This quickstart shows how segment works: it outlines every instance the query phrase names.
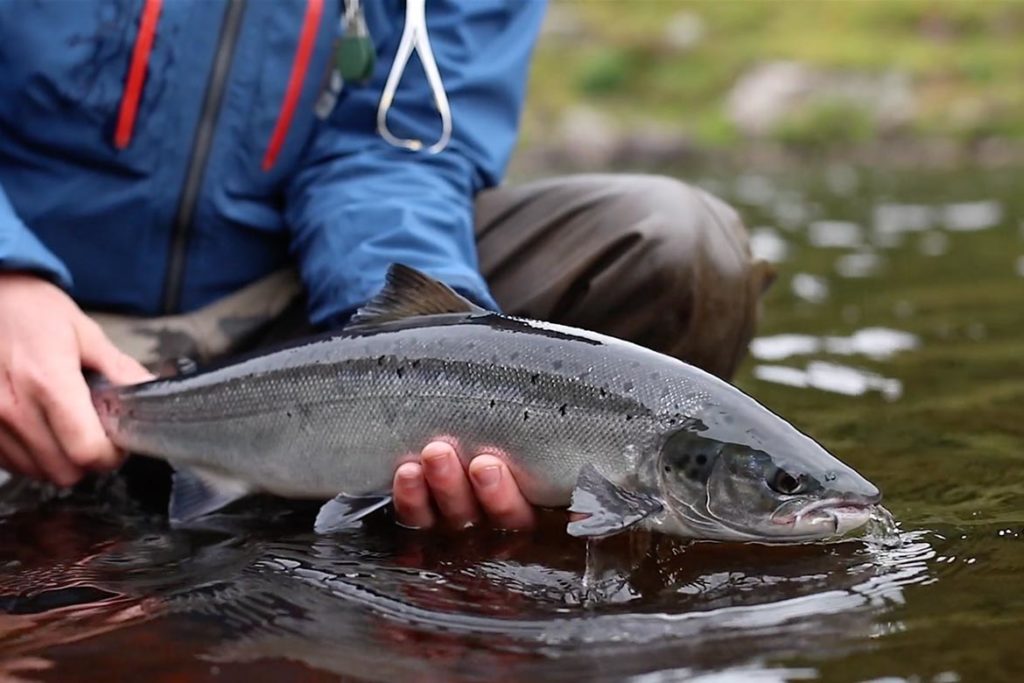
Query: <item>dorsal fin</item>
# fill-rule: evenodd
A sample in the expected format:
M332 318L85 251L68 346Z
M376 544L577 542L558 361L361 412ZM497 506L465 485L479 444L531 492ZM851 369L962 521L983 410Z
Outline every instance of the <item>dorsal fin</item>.
M371 326L407 318L452 313L485 313L484 309L471 302L441 282L413 268L396 262L390 266L383 289L352 316L346 329Z

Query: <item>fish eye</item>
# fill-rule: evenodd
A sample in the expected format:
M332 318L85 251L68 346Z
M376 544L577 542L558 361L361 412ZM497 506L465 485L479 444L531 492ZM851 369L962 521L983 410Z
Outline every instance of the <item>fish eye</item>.
M770 488L778 493L785 495L795 495L801 493L806 487L803 475L795 477L784 470L780 468L776 468L772 476L766 480Z

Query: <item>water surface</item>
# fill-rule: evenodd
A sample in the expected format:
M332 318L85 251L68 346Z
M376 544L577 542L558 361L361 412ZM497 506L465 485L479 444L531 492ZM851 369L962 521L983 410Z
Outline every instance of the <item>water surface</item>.
M704 542L689 544L639 534L589 545L563 535L564 517L554 513L532 534L423 534L396 529L386 517L340 537L320 538L309 532L315 508L258 500L199 529L172 531L113 480L81 492L41 501L37 492L9 485L0 492L0 680L417 680L678 680L1020 680L1024 634L1024 271L1024 172L880 173L836 166L816 174L711 173L699 181L740 205L754 232L757 252L778 262L780 276L767 302L765 319L738 383L814 436L880 486L899 524L896 543L882 535L839 543L785 547Z

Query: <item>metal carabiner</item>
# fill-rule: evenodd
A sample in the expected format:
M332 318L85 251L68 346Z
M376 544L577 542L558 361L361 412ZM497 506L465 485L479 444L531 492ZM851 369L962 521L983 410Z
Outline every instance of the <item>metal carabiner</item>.
M377 132L390 144L413 151L424 149L425 143L417 139L403 139L392 134L387 125L387 116L395 97L397 89L413 51L417 51L433 95L434 102L441 119L442 131L438 140L425 151L432 153L438 153L448 145L452 132L452 120L450 108L441 77L432 52L426 27L425 8L425 0L407 0L405 23L399 46L379 103L377 113Z

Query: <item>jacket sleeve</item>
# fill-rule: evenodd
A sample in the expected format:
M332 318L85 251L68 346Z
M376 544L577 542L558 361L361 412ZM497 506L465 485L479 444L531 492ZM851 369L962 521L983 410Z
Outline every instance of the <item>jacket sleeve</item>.
M65 289L71 289L71 276L65 265L48 249L38 239L18 217L1 185L0 188L0 271L30 271L46 277Z
M541 22L545 3L533 0L432 0L426 3L429 38L452 110L453 134L449 147L438 153L412 152L388 145L376 132L376 108L405 24L399 3L365 3L368 24L380 58L371 82L365 86L347 85L334 111L318 132L306 154L304 166L290 182L286 195L286 216L291 232L291 246L310 296L311 320L316 324L336 324L379 290L389 263L402 262L433 275L484 306L497 308L478 269L473 228L473 203L476 192L499 183L514 145L526 83L529 58ZM402 138L419 138L428 146L440 137L441 125L422 66L414 55L402 78L387 121L393 133Z

